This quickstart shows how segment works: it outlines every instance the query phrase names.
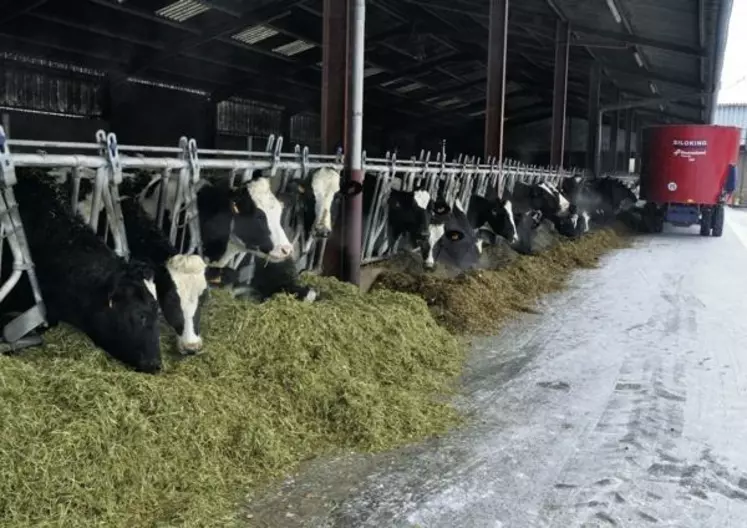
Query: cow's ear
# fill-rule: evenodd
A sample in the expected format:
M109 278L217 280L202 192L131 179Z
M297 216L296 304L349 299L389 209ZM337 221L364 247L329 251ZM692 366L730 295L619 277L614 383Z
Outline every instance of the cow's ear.
M348 180L341 185L340 193L346 196L352 197L362 192L363 187L361 183L356 181Z
M455 241L459 241L465 239L465 235L462 231L458 230L449 230L444 233L444 235L450 240Z
M444 201L439 201L434 204L434 208L433 209L435 213L439 215L443 215L448 214L451 210L450 206Z
M291 180L286 184L285 192L289 194L304 194L306 190L304 183L300 180Z

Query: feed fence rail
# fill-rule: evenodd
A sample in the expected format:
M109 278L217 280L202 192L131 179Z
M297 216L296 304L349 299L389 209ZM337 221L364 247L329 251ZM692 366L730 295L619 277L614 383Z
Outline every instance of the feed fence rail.
M11 140L0 127L0 188L2 195L0 202L0 239L8 242L14 272L0 287L0 302L17 283L21 274L27 273L37 302L22 323L11 322L3 328L5 341L12 342L44 323L44 309L18 210L12 188L15 181L15 167L33 167L45 169L61 183L70 184L72 207L81 212L91 228L98 233L100 213L104 224L103 236L107 240L111 236L115 252L124 258L130 258L126 231L120 203L120 186L125 179L133 177L131 171L147 171L153 175L145 189L153 189L156 205L154 215L158 224L181 252L201 254L197 193L210 179L227 178L232 187L247 183L257 169L271 178L273 191L284 194L290 181L306 179L316 169L328 167L342 172L344 160L341 151L334 155L311 154L307 148L296 144L290 152L283 152L283 137L270 136L263 151L199 149L195 140L183 136L175 146L118 145L116 134L98 130L93 143ZM471 194L485 195L491 187L502 193L513 188L516 182L533 183L547 181L557 184L564 178L582 173L577 171L527 165L510 160L498 164L493 158L482 164L479 158L460 155L448 161L444 151L433 157L430 152L421 151L420 156L409 159L398 159L396 154L388 153L381 158L363 158L366 178L373 178L371 203L363 222L362 264L388 258L393 253L386 240L387 205L391 189L409 190L426 187L434 199L441 193L452 207L458 199L466 213ZM319 271L327 239L304 239L303 221L285 209L283 223L297 251L298 269ZM77 207L81 197L81 183L84 179L90 182L91 193L87 207ZM236 268L243 255L239 255L231 265ZM0 248L0 263L5 248Z

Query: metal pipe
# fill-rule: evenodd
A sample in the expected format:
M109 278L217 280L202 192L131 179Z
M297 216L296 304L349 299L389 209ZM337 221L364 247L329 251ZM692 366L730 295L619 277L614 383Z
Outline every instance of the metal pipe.
M364 84L365 36L365 0L352 0L349 23L350 37L350 71L347 137L347 153L345 167L351 181L363 184L364 176L362 160L363 106ZM360 283L362 212L362 192L354 196L345 198L345 210L346 230L342 279L359 287Z

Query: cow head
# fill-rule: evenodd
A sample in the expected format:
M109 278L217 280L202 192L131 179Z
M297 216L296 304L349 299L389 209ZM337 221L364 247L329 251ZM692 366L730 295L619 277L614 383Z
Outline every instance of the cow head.
M358 182L348 180L341 184L341 175L337 170L327 167L323 167L313 172L307 180L294 180L288 183L284 194L290 201L290 205L295 211L295 215L302 219L305 238L327 238L331 234L332 228L338 209L337 202L341 196L353 197L362 191L362 185Z
M166 274L156 282L158 297L162 312L167 322L176 332L178 336L177 342L180 352L187 354L197 353L201 349L203 344L200 332L200 318L201 306L207 294L206 265L204 261L200 256L179 254L170 258L165 264Z
M570 203L557 188L553 184L546 182L542 182L532 186L530 191L531 205L532 209L540 211L546 216L564 216L568 214Z
M437 241L444 235L445 229L444 225L451 212L451 208L442 196L432 201L429 191L422 189L410 191L391 190L389 198L389 223L395 234L407 234L415 246L420 248L425 267L431 270L435 265L434 249Z
M277 262L293 256L293 249L281 224L281 220L283 205L272 191L269 178L262 176L257 176L250 182L238 189L229 190L230 196L230 205L232 218L231 239L246 250L260 253L271 261Z
M119 270L111 274L97 293L90 308L93 320L92 328L87 332L95 343L115 358L141 372L154 373L161 369L160 334L158 319L158 304L155 297L154 274L153 269L139 261L131 260L128 264L123 261Z
M496 235L501 237L510 243L514 243L518 241L519 236L514 217L513 205L510 199L505 199L494 198L493 200L476 195L470 197L469 215L468 213L469 222L473 229L477 231L482 241L486 236L489 241L493 238L488 235Z

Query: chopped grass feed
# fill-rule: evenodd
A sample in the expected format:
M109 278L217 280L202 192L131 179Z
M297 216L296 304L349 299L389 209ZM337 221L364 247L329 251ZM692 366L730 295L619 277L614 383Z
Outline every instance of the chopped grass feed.
M492 334L506 318L518 312L531 311L531 305L540 295L554 291L562 287L572 269L579 267L595 267L600 256L612 249L624 247L628 244L627 231L622 227L614 229L603 229L589 234L578 240L560 243L545 253L531 256L518 256L507 266L500 269L485 269L470 271L453 278L447 278L436 274L388 269L378 274L371 291L392 290L416 294L426 301L436 319L454 333L465 334Z
M415 296L386 291L361 296L355 288L328 278L307 278L330 299L309 305L281 295L260 306L232 299L225 291L212 291L203 321L206 354L185 359L166 357L164 374L153 376L134 373L106 358L77 332L63 326L45 334L46 347L0 359L0 525L45 527L217 526L231 524L231 516L246 490L282 473L301 460L340 448L381 450L443 432L459 420L448 398L463 363L464 351L458 340L434 322L425 303ZM163 339L171 347L173 335Z

